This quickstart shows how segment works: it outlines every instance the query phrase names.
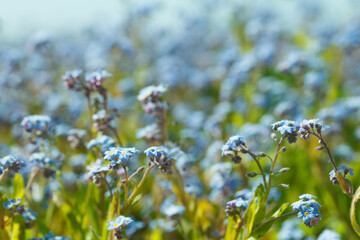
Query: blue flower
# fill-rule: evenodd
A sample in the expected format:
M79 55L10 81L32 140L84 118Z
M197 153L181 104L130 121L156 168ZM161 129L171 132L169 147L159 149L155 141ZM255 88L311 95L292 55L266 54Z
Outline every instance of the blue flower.
M236 135L229 138L225 145L222 146L222 156L233 156L232 161L236 163L240 163L242 157L238 156L238 152L246 153L247 152L246 148L247 149L246 145L244 141L244 138L238 135Z
M121 230L132 222L134 221L131 218L127 217L121 215L114 220L110 220L108 223L107 231L108 230L121 229Z
M299 199L302 199L306 201L310 200L314 198L316 199L318 198L310 194L304 194L300 196L299 195Z
M291 206L297 213L298 218L302 218L304 224L309 227L316 226L319 221L320 218L321 220L321 215L319 209L322 206L316 202L313 198L317 198L315 196L308 194L304 194L300 196L300 200L292 204Z
M109 150L105 152L104 160L105 159L109 161L110 161L110 165L113 167L117 165L119 165L126 166L129 160L134 154L138 152L135 148L123 148L119 147L117 148L112 148Z
M23 214L22 214L24 218L24 219L28 220L32 220L32 221L36 220L37 213L33 211L30 209L26 210L25 210Z
M244 199L240 197L236 199L231 201L228 201L226 205L225 211L228 216L232 216L236 214L241 214L239 213L247 209L249 205L250 201L248 200L244 200Z
M350 174L352 176L354 175L353 171L355 170L351 168L344 165L339 165L339 167L337 168L340 173L344 173L344 177L348 174ZM331 170L329 174L330 176L330 181L335 185L339 185L338 179L337 178L335 169Z
M8 155L0 159L0 175L5 171L9 171L15 173L19 171L21 167L25 165L23 161L18 159L16 156L12 155Z
M152 157L158 158L162 156L163 156L167 157L168 155L168 154L164 147L162 146L158 147L151 147L145 150L144 153L145 153L147 157L151 158Z
M3 207L6 209L10 209L14 206L16 206L20 204L21 203L21 199L11 199L7 201L8 202L3 203Z

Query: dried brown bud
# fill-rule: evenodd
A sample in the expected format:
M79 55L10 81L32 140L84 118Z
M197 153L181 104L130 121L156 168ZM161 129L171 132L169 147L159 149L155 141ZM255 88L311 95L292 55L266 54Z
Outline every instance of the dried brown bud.
M137 169L137 173L139 173L144 172L142 171L146 168L143 166Z

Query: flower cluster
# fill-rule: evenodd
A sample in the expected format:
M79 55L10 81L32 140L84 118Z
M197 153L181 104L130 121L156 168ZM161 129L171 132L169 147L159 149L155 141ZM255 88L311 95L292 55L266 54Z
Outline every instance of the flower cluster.
M86 176L86 178L90 179L92 181L96 184L99 184L101 179L103 179L109 171L109 167L103 164L101 164L101 161L96 161L96 163L87 167L88 172L89 171Z
M88 92L93 91L98 91L103 89L102 86L103 83L106 78L111 76L112 75L105 70L100 70L92 72L86 73L85 76L85 82L83 79L82 81L83 71L79 69L74 69L76 70L68 71L63 75L62 79L67 89L79 91L84 90Z
M159 169L163 172L168 172L170 169L174 161L174 159L168 154L167 149L166 149L162 146L158 147L151 147L145 150L144 152L148 158L149 158L151 163L153 163L159 167Z
M134 148L124 148L118 147L116 148L111 148L107 151L105 153L104 159L110 161L109 168L113 168L116 169L120 166L126 167L128 163L128 162L133 155L139 151Z
M226 205L225 211L227 215L228 216L232 216L241 214L244 211L248 208L250 202L249 200L245 200L241 197L238 198L234 200L228 201Z
M286 120L282 120L272 124L272 129L279 132L283 137L287 138L288 141L291 145L291 143L295 143L297 139L298 132L300 128L298 124L294 121Z
M116 238L117 239L123 239L124 235L124 230L129 224L133 222L133 221L131 218L127 217L121 215L114 220L110 220L108 223L107 231L108 230L113 230L115 231L114 235Z
M91 73L86 73L85 80L88 87L94 91L97 91L102 88L102 85L107 76L108 77L113 76L105 70L97 70L99 71L89 72Z
M311 119L309 120L303 120L300 124L300 130L299 128L300 137L304 139L308 139L309 138L311 133L315 133L321 134L322 131L330 127L323 122L318 119ZM316 129L316 132L315 131Z
M64 159L64 157L58 150L52 149L54 150L49 153L41 152L36 152L29 156L29 162L43 170L43 175L46 177L52 177L62 164Z
M25 206L23 205L19 206L21 202L21 199L11 199L2 204L4 208L9 210L14 214L18 214L22 215L25 220L25 226L28 228L30 228L33 224L36 219L37 213L33 211L30 209L25 210Z
M5 172L15 173L19 171L22 165L23 167L24 163L24 162L20 160L16 157L13 155L9 155L0 159L0 175L4 173Z
M231 156L232 158L231 160L236 164L240 163L242 159L238 154L239 152L243 153L247 153L248 152L247 147L244 141L243 137L237 135L235 136L230 137L226 144L222 146L222 156Z
M152 127L145 127L144 129L140 129L138 135L140 137L145 137L145 139L150 140L161 141L165 137L164 126L166 124L165 120L166 116L165 115L165 111L168 107L166 102L162 100L162 96L168 89L162 85L157 86L149 86L141 90L137 98L141 103L143 108L146 113L155 118L155 124L149 125Z
M103 109L92 115L92 120L94 121L93 125L96 130L99 131L104 131L110 127L111 127L110 124L114 118L114 115L112 114L107 114L106 110Z
M76 70L68 71L64 74L66 75L63 75L62 79L66 88L69 89L74 89L78 91L81 90L81 85L80 78L83 72L83 71L79 69L74 69Z
M339 165L339 167L337 169L339 173L343 173L345 178L347 174L350 174L352 176L354 175L353 171L355 170L351 168L344 165ZM335 169L334 169L329 173L330 177L330 181L335 185L340 185L338 181L337 176Z
M26 117L22 120L21 125L26 132L32 133L38 136L40 135L53 133L54 129L54 127L50 117L43 115L31 115Z
M296 202L291 205L292 209L297 212L298 218L302 219L304 224L309 227L316 226L319 221L320 219L321 221L321 215L319 209L321 207L319 203L318 203L313 199L317 197L310 194L304 194L300 196L299 197L300 200Z
M70 144L71 147L74 148L78 148L82 143L83 145L86 134L86 131L82 129L72 129L68 131L67 135L67 139Z

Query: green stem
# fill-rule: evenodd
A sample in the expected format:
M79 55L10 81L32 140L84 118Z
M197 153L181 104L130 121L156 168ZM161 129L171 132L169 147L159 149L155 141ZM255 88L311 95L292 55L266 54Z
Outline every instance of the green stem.
M128 197L128 177L127 170L125 166L123 166L124 171L125 175L125 202L127 201Z
M273 173L278 156L280 152L280 148L284 139L284 137L283 135L278 143L277 149L273 160L272 163L271 169L269 175L268 188L266 190L266 196L270 196L269 195L271 187L271 182Z
M36 167L35 171L32 172L29 180L26 186L24 194L25 196L26 194L29 190L32 184L35 179L35 178L40 171L40 168L38 167Z
M128 202L130 202L135 196L138 190L140 189L144 182L146 178L149 174L152 168L156 166L153 164L151 164L146 170L141 180L137 186L136 187L131 194L128 199Z
M254 231L256 231L260 229L267 224L268 224L275 221L289 216L295 215L298 213L296 212L290 212L292 213L288 213L275 218L273 218L257 226Z
M357 222L356 215L356 211L355 213L356 208L356 204L357 202L360 198L360 186L355 193L352 200L351 205L350 212L350 216L351 224L354 230L359 237L360 237L360 227Z
M104 181L109 189L111 201L113 199L113 195L111 186L110 185L106 179L106 176L105 175L103 179L105 180Z
M248 151L249 155L254 159L257 164L262 176L264 184L265 189L267 189L267 185L266 176L264 171L263 168L262 168L258 158L252 153L253 152Z

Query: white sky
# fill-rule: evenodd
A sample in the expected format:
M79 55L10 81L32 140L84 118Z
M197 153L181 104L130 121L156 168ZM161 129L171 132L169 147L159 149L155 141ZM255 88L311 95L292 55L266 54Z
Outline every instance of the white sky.
M0 39L7 41L17 40L30 35L33 31L42 30L54 34L69 33L74 32L92 24L104 25L121 19L122 5L121 0L0 0Z

